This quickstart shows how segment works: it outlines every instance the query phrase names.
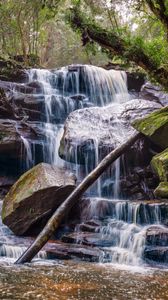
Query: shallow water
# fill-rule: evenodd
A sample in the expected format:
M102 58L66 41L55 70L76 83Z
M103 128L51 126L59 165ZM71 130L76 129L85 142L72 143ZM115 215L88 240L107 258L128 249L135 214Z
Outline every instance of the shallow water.
M111 265L106 265L86 263L79 263L71 261L72 262L58 263L53 263L53 265L41 265L41 263L32 264L25 266L13 266L4 262L0 267L0 299L6 300L19 299L63 300L69 300L73 299L80 300L88 299L99 300L107 299L114 300L130 299L135 300L156 300L154 299L163 300L168 299L168 270L134 268L122 269L114 267Z

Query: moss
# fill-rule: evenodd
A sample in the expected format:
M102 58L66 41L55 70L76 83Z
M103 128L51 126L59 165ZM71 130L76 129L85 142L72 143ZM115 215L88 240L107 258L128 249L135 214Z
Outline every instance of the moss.
M19 203L24 199L30 197L35 191L35 187L38 183L37 175L39 175L39 168L40 170L42 164L38 164L40 165L36 166L28 171L22 175L19 179L12 187L9 192L6 196L4 200L5 201L5 205L3 205L2 214L2 219L6 217L6 215L10 214L13 209L13 204L11 203Z
M142 119L135 120L132 124L133 127L144 134L145 135L149 137L152 141L163 149L167 148L168 146L168 141L167 137L168 129L168 106L154 112L146 117Z
M157 198L161 198L168 199L168 182L161 182L157 188L155 189L154 193Z
M152 167L155 171L159 177L161 181L168 181L168 147L166 150L153 157L152 162L151 160L151 165Z

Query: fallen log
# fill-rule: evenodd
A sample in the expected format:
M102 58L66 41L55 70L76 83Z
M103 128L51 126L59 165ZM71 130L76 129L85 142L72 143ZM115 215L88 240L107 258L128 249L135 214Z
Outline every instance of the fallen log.
M84 193L100 176L112 163L129 149L142 135L141 133L137 133L134 135L124 143L120 146L115 149L106 156L98 165L77 187L70 195L60 206L55 212L41 232L33 243L14 264L19 264L23 263L30 262L33 258L41 249L47 242L51 236L59 226L65 215L69 212L72 207Z

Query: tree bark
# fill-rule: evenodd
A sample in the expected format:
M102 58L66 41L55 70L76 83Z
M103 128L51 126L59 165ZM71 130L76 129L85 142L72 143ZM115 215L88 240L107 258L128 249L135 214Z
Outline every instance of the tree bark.
M100 176L110 165L135 143L135 141L141 137L141 133L137 133L134 135L123 144L108 154L98 165L77 187L64 202L56 211L50 219L42 231L30 247L23 254L15 263L18 264L23 263L30 262L32 259L41 249L47 242L51 236L59 226L61 222L65 216L70 210L74 204L78 201L84 193Z

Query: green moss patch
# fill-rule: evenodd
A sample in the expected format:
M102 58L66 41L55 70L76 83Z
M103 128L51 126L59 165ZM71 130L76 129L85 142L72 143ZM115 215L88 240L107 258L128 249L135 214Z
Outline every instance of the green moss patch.
M133 127L147 136L156 144L161 148L164 149L168 147L168 106L154 112L146 117L141 119L135 120L132 124Z
M166 150L153 157L152 162L151 160L151 165L152 167L159 177L161 181L168 181L168 147Z

